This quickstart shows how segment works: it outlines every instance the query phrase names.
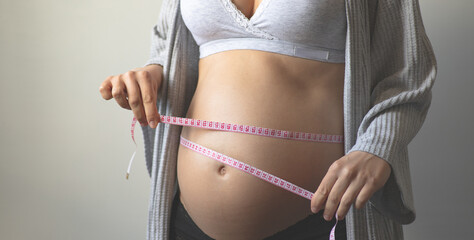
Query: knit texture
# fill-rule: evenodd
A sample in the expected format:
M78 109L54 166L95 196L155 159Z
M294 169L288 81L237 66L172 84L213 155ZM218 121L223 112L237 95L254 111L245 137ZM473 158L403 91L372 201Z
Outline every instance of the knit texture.
M437 74L437 62L423 25L418 0L346 0L347 31L345 55L346 62L344 92L344 141L346 154L355 151L363 151L371 153L387 161L392 169L392 173L383 188L376 192L363 208L358 210L352 207L346 217L347 236L349 240L399 240L404 238L401 224L408 224L415 220L415 211L407 149L408 145L420 129L426 117L431 101L432 95L431 91ZM159 64L163 66L163 79L162 86L158 94L157 105L160 114L181 117L185 116L197 84L198 74L199 48L183 21L179 9L179 0L163 0L158 21L152 32L151 57L145 64ZM158 124L157 128L142 127L147 167L151 178L147 240L169 240L169 231L172 201L177 191L176 164L181 126L165 124Z

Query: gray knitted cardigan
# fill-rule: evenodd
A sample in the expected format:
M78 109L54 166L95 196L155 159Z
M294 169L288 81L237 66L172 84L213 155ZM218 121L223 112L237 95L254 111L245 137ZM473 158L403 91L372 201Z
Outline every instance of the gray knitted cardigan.
M391 165L392 173L388 181L383 188L376 192L365 206L359 210L352 206L346 218L347 235L349 240L371 239L376 240L403 239L402 225L414 222L415 212L408 158L407 146L421 128L431 103L432 89L437 73L437 62L423 25L418 0L346 0L347 31L345 59L346 63L344 93L344 137L346 154L357 150L371 153L385 160ZM185 117L189 105L197 85L198 73L199 48L182 20L179 8L179 0L163 0L157 23L152 32L151 58L145 64L161 64L164 68L162 86L158 94L157 106L160 114ZM142 127L146 162L151 179L151 186L147 240L165 240L169 238L169 229L172 200L177 192L176 163L181 126L160 123L157 128Z

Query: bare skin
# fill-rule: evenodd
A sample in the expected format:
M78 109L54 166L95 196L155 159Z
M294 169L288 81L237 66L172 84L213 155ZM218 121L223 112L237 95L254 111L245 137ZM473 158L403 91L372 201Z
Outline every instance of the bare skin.
M360 209L375 191L384 185L390 174L390 165L384 160L369 153L356 151L344 156L343 143L321 143L279 139L236 133L183 127L181 135L190 140L273 174L315 193L311 202L306 199L188 149L181 145L178 150L177 169L180 199L195 223L208 235L215 239L261 239L280 231L315 212L324 209L325 219L330 220L336 212L341 220L353 204ZM232 50L214 54L200 60L198 84L186 117L199 119L244 124L286 130L344 135L343 112L344 63L329 63L255 50ZM104 100L114 98L121 107L132 110L141 124L156 127L159 116L156 110L156 93L162 82L162 67L157 65L150 65L144 68L134 69L126 73L108 77L101 85L100 91ZM235 0L235 4L248 18L252 16L261 1Z
M344 64L324 63L316 61L260 51L248 50L237 50L214 54L200 60L198 85L187 113L187 117L192 118L265 127L285 130L343 135L343 92ZM261 239L284 229L311 214L308 200L236 169L199 154L181 145L178 152L178 183L181 191L180 198L193 220L205 233L215 239ZM332 163L344 155L343 143L324 143L277 139L252 135L195 128L183 127L181 135L192 141L232 157L280 177L308 190L314 192Z

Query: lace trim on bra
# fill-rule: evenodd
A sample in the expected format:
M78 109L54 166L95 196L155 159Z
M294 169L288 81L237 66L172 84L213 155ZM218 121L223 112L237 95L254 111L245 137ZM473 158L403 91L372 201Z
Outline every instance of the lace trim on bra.
M220 0L223 4L225 8L232 16L236 22L248 32L255 35L260 37L263 38L271 40L279 40L278 38L274 36L255 27L249 20L231 1L232 0Z

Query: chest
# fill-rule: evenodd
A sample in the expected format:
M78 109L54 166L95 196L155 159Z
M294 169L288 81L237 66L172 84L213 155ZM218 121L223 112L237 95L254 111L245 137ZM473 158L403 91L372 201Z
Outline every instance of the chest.
M254 15L256 11L262 3L262 2L266 2L269 0L228 0L230 1L234 2L233 3L236 7L247 19L251 19L253 15Z
M254 37L270 39L278 39L295 43L338 49L344 49L347 24L345 0L296 0L292 1L284 0L204 0L200 1L190 0L181 0L180 11L184 22L199 45L212 40L237 37L244 38Z

